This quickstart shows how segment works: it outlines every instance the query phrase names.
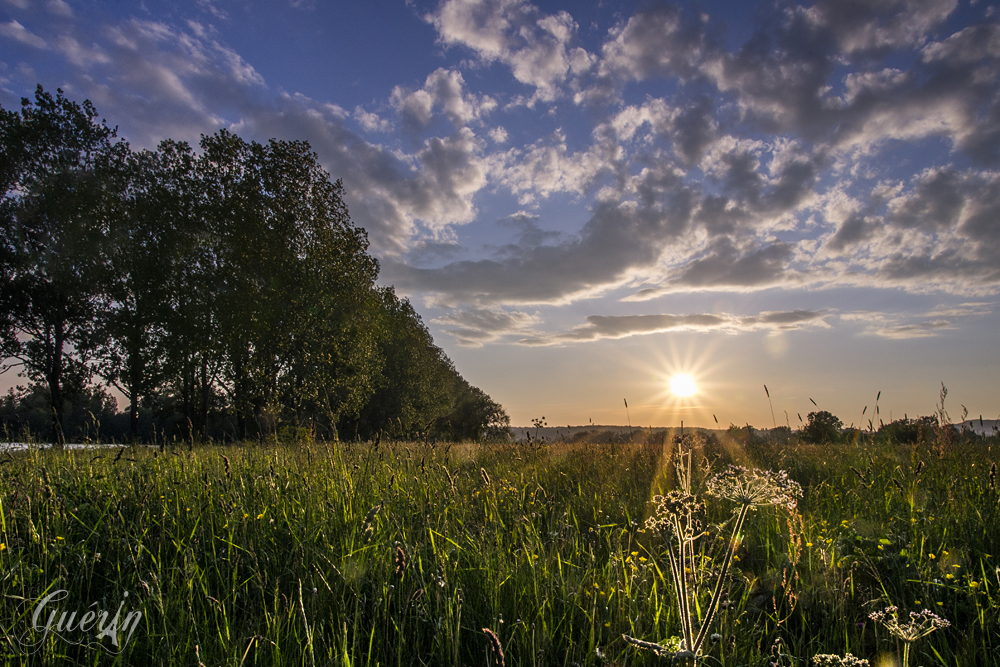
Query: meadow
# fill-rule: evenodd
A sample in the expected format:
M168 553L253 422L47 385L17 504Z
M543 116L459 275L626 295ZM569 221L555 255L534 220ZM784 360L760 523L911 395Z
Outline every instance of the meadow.
M700 665L811 665L816 654L852 655L878 665L901 659L905 646L869 614L897 605L901 615L926 609L951 622L911 644L910 665L1000 665L1000 511L994 462L1000 439L941 437L913 445L860 436L844 444L812 445L755 438L647 437L638 432L631 442L470 444L316 442L306 437L247 443L67 450L37 449L3 454L0 463L0 622L4 635L3 664L277 665L668 665L683 633L663 535L648 527L656 496L678 488L676 450L691 452L691 486L705 505L704 529L691 544L692 616L702 620L716 579L726 577ZM733 529L735 502L704 493L706 479L730 464L784 472L803 489L796 507L760 507L750 512L727 571L722 566ZM82 646L82 632L45 635L31 630L37 600L59 589L67 592L58 609L142 611L129 641Z

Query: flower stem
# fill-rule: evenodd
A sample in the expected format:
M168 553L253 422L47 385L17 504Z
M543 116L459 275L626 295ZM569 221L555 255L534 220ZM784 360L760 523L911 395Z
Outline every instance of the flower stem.
M748 503L744 503L741 507L730 543L725 556L719 577L716 583L716 587L703 623L693 645L690 649L697 655L708 633L709 628L719 605L727 573L732 561L742 527L752 506Z
M678 600L679 613L686 650L691 650L691 646L694 636L691 618L687 584L685 573L684 544L684 534L681 530L680 521L674 517L674 527L678 550L676 555L671 544L668 548L668 552L675 590Z

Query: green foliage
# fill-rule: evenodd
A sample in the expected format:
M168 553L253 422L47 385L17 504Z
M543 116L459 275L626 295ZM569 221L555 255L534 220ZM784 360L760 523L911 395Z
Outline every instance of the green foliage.
M504 409L480 389L461 380L459 393L455 400L453 411L445 417L438 420L435 426L435 432L445 439L451 440L494 441L503 441L510 438L510 419Z
M3 246L0 259L4 266L2 318L5 357L16 359L29 379L47 385L51 403L51 437L54 444L63 442L63 376L88 372L87 351L92 347L100 300L100 274L109 249L108 236L117 194L115 171L128 147L114 140L115 132L97 119L97 112L88 101L81 106L65 98L60 90L55 98L38 86L34 103L23 98L21 113L0 114L0 141L5 162L0 177L4 190L0 218L0 236Z
M225 130L202 138L198 155L186 144L165 140L156 150L134 153L97 119L93 105L50 96L39 87L34 105L26 101L20 115L0 109L0 181L1 267L0 358L19 362L30 381L45 384L50 401L52 442L63 442L64 383L96 373L128 397L128 439L150 436L140 425L142 411L154 413L161 437L255 437L272 435L284 427L305 428L320 437L432 437L480 439L499 436L510 423L502 408L460 376L408 302L376 284L379 264L368 252L367 234L350 221L341 181L333 182L305 141L248 142ZM37 423L16 415L7 427Z
M840 431L843 425L841 420L827 411L810 412L807 416L807 423L802 432L802 439L807 442L820 443L837 441L840 436Z
M166 377L168 366L167 351L173 337L175 344L184 339L184 324L172 311L183 290L182 249L192 244L193 226L190 213L195 196L194 157L188 145L164 141L158 151L129 154L118 174L121 197L117 203L118 215L113 217L108 242L108 258L100 277L104 303L98 314L98 334L93 352L97 372L129 398L129 439L137 439L140 402L148 407ZM182 363L173 368L184 368Z
M71 374L63 378L62 430L67 440L74 442L106 442L117 436L121 437L124 426L123 415L117 413L117 401L102 387L86 384L83 376ZM29 441L36 437L44 441L51 441L52 413L49 391L47 385L33 384L26 388L11 389L0 401L0 422L5 430L5 440L13 438Z
M936 416L925 416L914 419L905 418L893 421L888 424L881 425L877 432L879 436L901 444L911 444L928 442L933 438L939 426Z
M364 437L374 438L383 429L388 436L399 439L414 439L430 433L436 421L451 414L461 378L443 351L434 344L431 335L407 299L398 299L392 287L379 290L381 309L379 351L384 361L383 372L378 376L373 394L360 414L357 430Z

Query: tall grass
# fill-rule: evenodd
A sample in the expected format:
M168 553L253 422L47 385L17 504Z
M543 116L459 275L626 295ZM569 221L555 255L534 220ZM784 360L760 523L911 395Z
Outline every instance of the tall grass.
M64 608L114 607L129 590L129 605L143 612L142 623L119 657L50 637L35 656L18 656L9 640L4 664L121 664L496 665L499 654L485 628L496 634L507 665L656 664L657 657L625 644L622 634L666 644L682 633L663 543L645 528L653 497L675 486L670 444L463 445L314 443L307 442L156 450L144 448L76 451L33 450L2 457L0 506L0 623L9 638L28 629L34 600L55 589L70 591ZM1000 571L998 494L988 481L995 444L955 445L949 451L882 445L740 447L733 443L703 452L700 476L730 463L785 470L805 489L796 515L762 508L745 529L713 627L720 635L702 649L713 665L765 665L778 639L788 660L846 651L872 659L901 649L867 614L892 604L904 611L927 607L953 623L913 646L914 664L1000 665ZM716 526L731 516L731 504L707 502L708 520Z

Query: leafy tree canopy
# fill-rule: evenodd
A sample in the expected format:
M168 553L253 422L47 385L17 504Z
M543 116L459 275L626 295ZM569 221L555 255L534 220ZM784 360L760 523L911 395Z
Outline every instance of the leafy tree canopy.
M461 377L408 302L376 284L379 264L368 252L367 234L349 218L342 182L332 180L306 141L249 142L226 130L202 138L198 154L187 144L166 140L154 151L132 152L98 116L89 101L81 105L38 88L34 103L24 99L20 114L0 108L0 230L0 297L0 358L7 367L18 367L35 385L5 402L5 423L24 426L40 401L48 401L53 444L64 440L63 414L102 393L88 384L94 375L123 392L128 402L128 437L135 439L152 433L243 438L305 428L320 436L481 438L505 436L510 421L502 407Z
M807 441L816 443L833 442L839 438L843 423L840 419L827 411L810 412L807 416L807 423L802 432L802 438Z

